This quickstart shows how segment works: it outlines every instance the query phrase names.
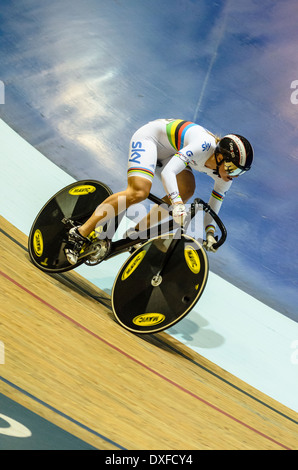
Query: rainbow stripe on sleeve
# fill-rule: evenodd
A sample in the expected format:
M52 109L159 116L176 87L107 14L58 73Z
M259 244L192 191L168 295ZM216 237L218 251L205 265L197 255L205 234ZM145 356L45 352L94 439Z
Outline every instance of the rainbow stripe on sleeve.
M144 177L148 177L153 180L154 174L155 173L148 169L140 167L132 167L128 169L127 174L129 176L134 176L134 174L140 174L146 176Z
M212 197L213 197L221 202L223 201L224 197L225 196L219 193L214 190L212 192Z
M211 232L211 233L215 233L215 226L212 224L210 224L206 226L205 229L206 233Z
M175 150L179 150L183 148L184 146L184 141L185 135L188 129L191 127L196 125L195 123L188 121L180 120L176 120L167 124L166 129L168 138L171 144Z

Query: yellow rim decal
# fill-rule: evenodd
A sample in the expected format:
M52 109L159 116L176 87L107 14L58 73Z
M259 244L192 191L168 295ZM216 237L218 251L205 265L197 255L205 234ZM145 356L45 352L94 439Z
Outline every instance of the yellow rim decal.
M36 256L40 257L42 256L44 247L42 234L40 230L38 229L34 232L33 239L33 246Z
M97 190L96 189L94 186L90 185L79 185L69 190L69 194L75 196L86 195L90 193L92 193Z
M194 274L198 274L200 272L201 266L200 260L197 251L194 249L189 245L186 245L184 253L185 259L189 268Z
M142 261L146 253L146 250L143 250L133 258L133 259L129 264L123 273L121 279L123 281L127 279L137 268Z
M151 326L156 325L163 322L165 319L165 315L158 313L147 313L136 316L133 320L133 323L136 325L145 327L147 326Z

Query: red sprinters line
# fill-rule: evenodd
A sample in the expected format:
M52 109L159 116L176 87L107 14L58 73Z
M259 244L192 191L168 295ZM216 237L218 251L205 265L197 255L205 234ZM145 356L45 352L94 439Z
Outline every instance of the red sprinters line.
M230 419L266 439L286 450L291 450L291 449L256 429L233 416L202 398L190 391L163 375L148 366L111 343L96 334L52 305L10 277L0 270L0 275L2 276L22 290L61 316L77 326L81 329L94 337L121 354L165 381L192 397Z

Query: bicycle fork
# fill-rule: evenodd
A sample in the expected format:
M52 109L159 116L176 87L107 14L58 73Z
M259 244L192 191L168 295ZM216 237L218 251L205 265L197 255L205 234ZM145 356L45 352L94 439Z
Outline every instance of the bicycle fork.
M182 229L181 229L176 232L169 246L163 261L158 272L153 277L151 281L151 286L156 287L160 285L162 281L162 275L165 268L167 264L172 256L179 241L181 237Z

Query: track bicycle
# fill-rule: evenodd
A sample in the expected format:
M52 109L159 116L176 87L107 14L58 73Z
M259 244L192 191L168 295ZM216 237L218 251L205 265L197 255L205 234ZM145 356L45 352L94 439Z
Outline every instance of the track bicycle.
M93 180L84 180L75 182L58 191L42 208L33 222L28 239L28 248L30 259L36 267L47 273L60 273L74 269L84 263L90 266L94 266L119 254L128 252L129 256L117 274L113 286L111 296L112 309L116 319L121 326L134 333L141 334L155 333L171 327L187 315L193 308L203 293L207 282L209 269L208 258L204 248L193 236L187 234L187 229L200 209L211 214L222 234L214 247L218 248L225 242L227 234L224 224L216 213L202 199L196 199L191 203L183 228L173 220L170 207L166 205L169 215L167 222L159 222L154 226L139 232L137 238L124 237L116 240L111 235L107 236L109 222L99 227L88 236L92 243L82 247L78 261L74 266L69 263L64 252L68 237L68 232L71 227L83 224L95 210L112 192L108 186L101 182ZM151 193L147 199L165 208L165 202ZM124 214L115 217L113 230L116 231Z

